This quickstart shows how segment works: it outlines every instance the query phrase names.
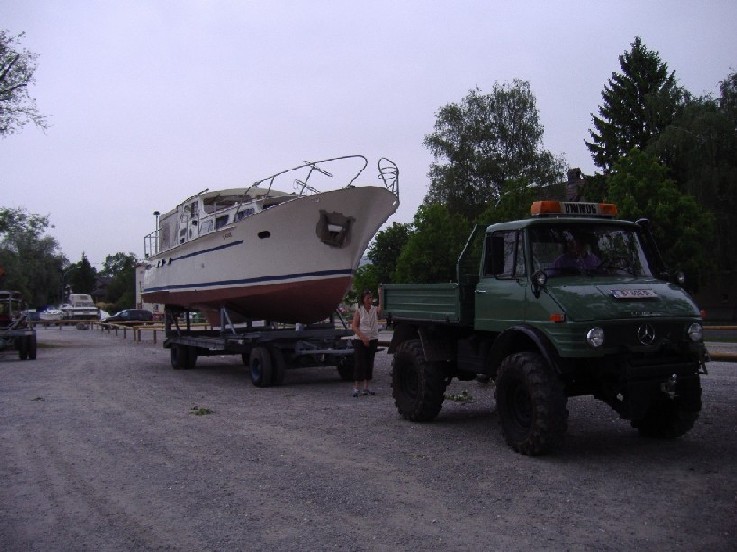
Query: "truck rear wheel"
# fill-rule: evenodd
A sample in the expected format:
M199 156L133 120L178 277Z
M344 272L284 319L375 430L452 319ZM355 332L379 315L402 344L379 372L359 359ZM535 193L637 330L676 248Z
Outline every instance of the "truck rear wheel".
M393 395L397 409L404 418L416 422L430 421L436 417L441 410L444 399L444 393L447 386L447 378L438 363L428 362L425 358L420 340L416 339L402 342L394 354L392 378Z
M642 437L673 439L682 436L690 430L698 418L701 407L701 389L700 380L696 377L682 383L678 396L671 398L662 393L653 399L644 418L632 422L633 427L637 428Z
M502 361L496 381L496 402L501 424L507 443L517 452L527 455L540 455L560 446L563 441L567 426L567 399L563 385L539 354L530 352L511 354Z
M253 348L250 353L249 362L251 380L254 386L259 387L267 387L272 385L273 375L271 357L267 348L259 346Z

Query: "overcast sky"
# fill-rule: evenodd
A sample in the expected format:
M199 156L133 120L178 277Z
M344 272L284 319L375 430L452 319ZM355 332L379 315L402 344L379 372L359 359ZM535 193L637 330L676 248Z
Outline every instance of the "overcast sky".
M31 213L50 215L53 235L70 261L79 261L83 252L98 269L107 255L121 251L143 256L143 236L154 228L154 210L165 211L199 190L241 186L305 161L361 152L373 160L383 155L397 162L400 172L400 210L389 221L410 222L428 187L427 172L432 159L422 140L432 130L438 108L464 97L472 87L488 93L495 82L530 81L544 128L544 146L590 175L595 169L585 143L607 79L619 69L618 58L639 35L648 49L657 51L684 87L696 95L718 93L718 83L737 68L737 1L536 2L478 1L254 1L182 0L154 1L0 0L0 26L14 35L24 30L23 46L39 55L36 83L31 92L51 123L46 133L32 126L0 140L0 207L24 207Z

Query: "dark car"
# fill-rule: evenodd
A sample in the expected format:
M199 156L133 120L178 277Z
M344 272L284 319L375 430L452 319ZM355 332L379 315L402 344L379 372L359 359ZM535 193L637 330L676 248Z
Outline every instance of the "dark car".
M153 314L151 311L140 309L127 309L118 312L112 316L105 319L104 322L149 322L153 320Z

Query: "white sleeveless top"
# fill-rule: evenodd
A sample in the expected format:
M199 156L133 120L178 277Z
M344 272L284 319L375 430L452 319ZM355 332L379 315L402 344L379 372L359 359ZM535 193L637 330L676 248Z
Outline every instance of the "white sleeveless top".
M358 309L360 319L359 326L360 331L371 340L378 339L379 335L378 318L378 310L376 306L372 305L368 311L366 310L364 306L360 306Z

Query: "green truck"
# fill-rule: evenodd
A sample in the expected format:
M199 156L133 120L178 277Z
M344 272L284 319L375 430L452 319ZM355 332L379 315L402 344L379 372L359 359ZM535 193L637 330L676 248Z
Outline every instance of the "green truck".
M393 397L400 415L417 423L434 419L441 409L450 380L493 379L497 412L507 442L516 452L539 456L562 445L567 428L567 398L587 394L606 402L645 437L677 438L691 429L702 409L700 375L705 373L708 356L703 343L701 313L683 286L683 274L666 270L645 218L634 222L617 219L615 204L545 201L532 203L531 218L475 228L457 262L457 282L445 284L395 284L381 286L381 308L394 330L388 353L393 353Z

